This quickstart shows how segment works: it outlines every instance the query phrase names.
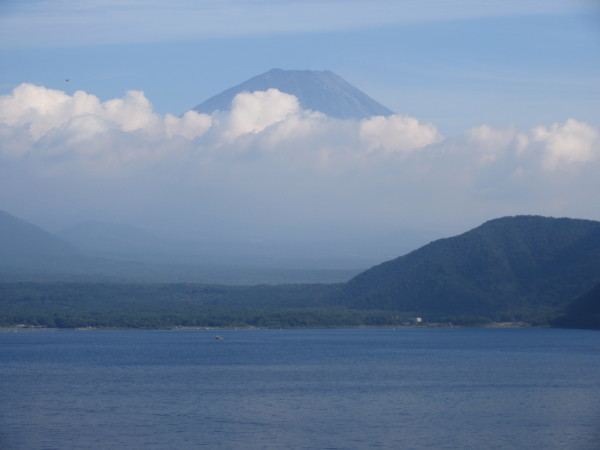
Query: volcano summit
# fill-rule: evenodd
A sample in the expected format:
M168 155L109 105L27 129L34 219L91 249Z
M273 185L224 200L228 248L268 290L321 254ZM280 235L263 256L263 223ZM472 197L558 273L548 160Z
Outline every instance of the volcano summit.
M291 70L273 69L265 73L254 77L217 95L212 97L192 109L196 111L209 114L217 110L226 111L230 109L232 101L237 94L244 92L265 91L273 88L285 93L293 95L297 98L302 108L321 112L331 117L342 119L362 119L374 116L387 116L394 113L331 71Z

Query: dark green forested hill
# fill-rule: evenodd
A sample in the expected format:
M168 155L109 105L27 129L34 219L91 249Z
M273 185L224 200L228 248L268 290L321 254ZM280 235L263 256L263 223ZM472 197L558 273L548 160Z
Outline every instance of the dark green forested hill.
M531 216L517 216L492 220L462 235L433 242L411 253L374 267L358 275L347 283L339 300L350 307L359 308L411 311L432 317L469 314L490 316L556 308L600 282L600 222L585 220Z
M577 298L567 306L564 315L552 322L552 326L571 328L579 328L600 329L600 283L593 288Z

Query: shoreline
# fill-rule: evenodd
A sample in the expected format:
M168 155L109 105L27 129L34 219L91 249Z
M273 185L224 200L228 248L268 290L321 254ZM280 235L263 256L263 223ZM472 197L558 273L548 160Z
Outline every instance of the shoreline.
M71 331L221 331L225 330L236 331L263 330L288 330L317 329L389 329L393 330L400 329L431 329L436 328L453 329L476 328L482 329L486 328L493 329L537 328L553 328L548 326L537 326L522 322L494 322L486 324L469 326L434 323L419 325L359 326L311 327L263 327L249 326L227 327L187 326L179 326L163 328L103 327L91 327L61 328L37 326L25 326L21 325L0 327L0 332L42 332Z

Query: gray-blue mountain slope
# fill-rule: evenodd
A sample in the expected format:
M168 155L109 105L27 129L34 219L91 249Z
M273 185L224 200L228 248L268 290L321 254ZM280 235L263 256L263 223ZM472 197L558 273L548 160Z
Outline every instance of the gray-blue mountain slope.
M222 256L218 246L208 247L202 243L171 241L162 239L133 226L98 222L86 222L63 231L57 236L0 209L0 283L8 281L104 281L153 282L192 282L238 284L316 282L344 281L356 274L358 270L325 270L277 268L263 268L255 266L234 266L225 264L248 256L243 253L253 252L253 248L230 247Z
M70 244L32 224L16 217L4 211L0 210L0 263L8 262L13 262L25 258L71 257L78 254L78 250Z
M230 109L232 101L237 94L244 92L265 91L271 88L296 96L302 108L321 112L331 117L341 119L361 119L381 115L386 116L394 113L331 71L291 70L273 69L265 73L254 77L207 100L192 109L196 111L209 114L217 110L226 111Z

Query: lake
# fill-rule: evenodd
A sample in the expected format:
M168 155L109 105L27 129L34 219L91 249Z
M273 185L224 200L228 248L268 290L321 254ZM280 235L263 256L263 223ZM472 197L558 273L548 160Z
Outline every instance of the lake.
M404 328L400 329L120 331L0 332L0 449L124 448L230 449L295 448L313 449L408 448L455 448L600 449L600 331L544 329L452 329Z

